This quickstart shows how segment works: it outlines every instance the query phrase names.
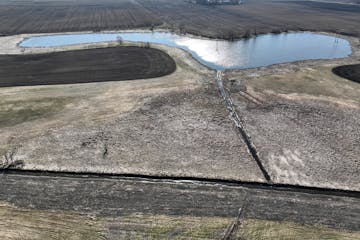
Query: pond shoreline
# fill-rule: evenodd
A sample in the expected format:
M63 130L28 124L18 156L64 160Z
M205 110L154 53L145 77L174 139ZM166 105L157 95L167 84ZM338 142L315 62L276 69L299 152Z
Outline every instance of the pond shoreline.
M95 34L112 34L117 33L121 34L136 33L142 34L143 33L167 33L172 34L171 32L164 30L156 30L156 31L133 29L134 30L122 31L121 32L115 31L91 32L76 32L58 33L28 34L16 35L5 37L0 37L0 54L32 54L52 52L74 50L103 47L111 47L119 44L115 41L109 41L93 43L85 43L62 46L48 47L20 47L20 44L24 41L32 37L52 36L61 35ZM168 44L156 43L150 43L152 44L167 45L170 47L177 47L189 53L198 61L204 65L208 65L212 69L224 70L229 69L233 70L246 69L252 69L258 67L251 64L258 64L249 62L249 66L238 67L237 63L232 63L231 67L221 66L217 61L216 63L208 61L202 57L200 57L198 53L190 49L192 45L176 46L169 46ZM347 41L351 48L351 54L347 58L352 57L356 50L356 43L357 38L323 32L319 33L307 32L289 32L288 34L304 33L315 34L317 37L321 35L335 37ZM263 64L259 67L268 67L272 65L282 64L306 61L325 61L337 59L345 59L342 57L338 57L327 59L324 57L311 57L307 60L306 57L299 57L306 59L294 60L296 61L290 60L273 60L274 64ZM211 43L212 39L208 39L200 36L195 36L186 34L184 35L168 35L171 36L179 37L196 41L207 40ZM140 42L129 41L123 40L123 45L141 45ZM233 55L226 56L226 53L215 56L219 59L222 57L228 57ZM257 37L264 37L271 36L273 35L260 35ZM209 51L202 50L201 54L205 54ZM273 34L274 37L282 37L278 34ZM228 43L223 40L218 40L222 43ZM210 52L207 57L213 57ZM241 42L234 42L235 46ZM254 38L249 38L249 40L255 41ZM257 61L256 59L250 61Z

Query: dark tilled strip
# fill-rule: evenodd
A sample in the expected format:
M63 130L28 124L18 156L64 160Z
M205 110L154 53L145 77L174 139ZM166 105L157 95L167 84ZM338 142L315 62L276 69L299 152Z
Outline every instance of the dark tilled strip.
M157 77L161 77L173 73L176 69L176 63L168 54L158 49L150 48L144 48L133 46L121 46L117 47L87 49L59 52L35 54L11 55L0 55L0 87L28 86L45 85L70 84L76 84L98 82L121 81L126 80L147 79Z
M236 180L193 177L172 176L152 175L130 174L103 173L85 172L66 172L34 170L6 169L0 171L0 174L10 175L29 176L38 176L62 178L66 178L103 179L110 179L127 180L156 182L175 183L195 184L212 185L220 185L232 187L245 187L251 189L262 189L267 190L289 192L313 194L317 194L335 196L343 197L360 198L360 191L356 191L340 189L323 188L297 185L268 183L242 181Z
M351 193L356 197L330 195L329 190L323 191L316 189L312 190L271 186L253 183L239 183L210 180L201 180L159 177L144 177L113 175L69 173L42 172L5 171L0 177L0 201L5 201L20 207L44 210L56 210L75 211L81 213L112 218L137 214L151 215L155 214L174 216L196 216L237 217L241 208L242 218L252 218L276 221L291 221L306 224L319 224L341 229L360 230L360 202L359 193Z

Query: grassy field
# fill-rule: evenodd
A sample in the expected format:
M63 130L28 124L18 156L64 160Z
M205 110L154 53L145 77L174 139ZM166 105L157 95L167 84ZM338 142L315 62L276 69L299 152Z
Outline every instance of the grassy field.
M36 98L29 100L25 101L21 100L7 101L0 101L0 127L6 127L13 126L20 123L30 121L41 118L50 116L61 111L65 106L65 105L75 101L75 97L65 97L55 98L49 97L47 98Z
M0 204L0 238L3 240L47 240L53 239L84 240L95 240L104 239L104 229L101 222L98 220L85 215L81 215L73 212L63 212L59 211L55 212L45 211L40 211L23 208L17 208L2 202Z
M339 77L332 73L332 68L338 64L320 63L315 64L299 63L287 64L265 68L239 71L232 74L227 86L232 91L231 96L261 157L274 182L297 184L301 185L359 190L359 182L358 165L360 150L357 146L360 137L359 133L360 125L359 119L360 113L360 84Z
M98 217L67 211L56 211L36 210L24 208L20 208L0 202L0 238L3 240L49 240L53 239L80 240L129 239L222 239L230 228L235 222L234 218L216 217L172 216L162 215L131 215L114 218ZM230 239L249 240L305 240L312 239L351 240L360 238L360 233L336 230L324 227L311 225L303 225L290 222L282 222L248 219L240 219L240 221L229 235Z
M261 174L242 141L233 129L213 79L213 73L198 63L182 50L152 45L164 50L176 61L177 67L174 73L162 77L132 81L120 81L44 86L8 87L1 88L0 111L3 125L0 129L0 153L4 156L12 156L13 160L24 160L24 168L62 171L127 173L134 174L211 177L216 178L239 178L249 181L263 181ZM57 79L67 83L85 81L98 76L98 80L120 80L123 73L133 73L129 78L147 73L147 69L129 67L125 69L120 63L131 56L121 56L121 48L110 48L35 55L2 56L7 59L19 59L26 63L19 76L27 76L31 74L38 76L34 80L49 83ZM9 73L1 75L9 84L15 79L16 73L8 66ZM160 61L152 63L151 71L156 72L161 66ZM148 52L160 52L152 49L140 48ZM150 60L138 56L139 62ZM90 57L90 53L95 53L96 58ZM104 52L113 57L106 58ZM57 62L65 63L60 67ZM44 61L43 65L39 64L40 60Z
M103 48L78 51L71 51L54 53L31 55L4 55L0 56L0 87L42 85L82 83L139 79L159 77L169 74L175 71L176 65L173 59L168 55L160 50L149 48L132 47L127 47Z
M212 37L231 38L246 36L254 34L292 30L305 30L337 32L351 35L360 36L360 31L358 25L360 21L360 6L335 3L296 1L282 1L248 0L243 5L235 6L207 6L188 3L183 0L106 0L101 2L93 0L69 1L46 0L30 1L5 0L0 2L0 34L6 35L24 33L60 32L93 30L91 31L122 29L141 27L151 28L155 26L159 26L181 32L185 32Z
M349 232L331 229L325 227L310 225L306 225L298 224L291 222L286 222L266 221L262 220L246 219L240 226L236 233L233 239L246 240L311 240L309 239L316 240L349 240L360 239L360 233L351 233Z
M237 224L235 219L231 218L211 217L193 217L189 216L175 217L162 215L146 216L143 215L139 216L134 215L111 220L110 226L116 226L119 230L112 237L126 236L130 239L222 239L226 235L233 240L311 240L351 240L360 239L360 232L355 232L343 231L315 225L304 225L286 221L282 222L251 219L241 219ZM234 231L227 235L227 233L233 224L235 224Z

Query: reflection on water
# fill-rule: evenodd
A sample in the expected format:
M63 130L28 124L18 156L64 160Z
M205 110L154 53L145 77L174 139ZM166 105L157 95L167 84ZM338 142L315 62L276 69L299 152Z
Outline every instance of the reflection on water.
M312 59L328 59L345 57L351 54L351 48L348 41L331 36L324 35L305 32L297 33L268 34L237 41L214 40L182 36L170 33L158 32L149 32L145 33L137 32L130 32L126 33L106 33L72 34L56 35L32 37L23 41L19 46L26 47L51 47L87 43L94 43L112 41L118 40L119 36L126 41L141 42L158 43L181 48L189 52L198 60L209 67L217 70L250 68L270 65L280 63Z

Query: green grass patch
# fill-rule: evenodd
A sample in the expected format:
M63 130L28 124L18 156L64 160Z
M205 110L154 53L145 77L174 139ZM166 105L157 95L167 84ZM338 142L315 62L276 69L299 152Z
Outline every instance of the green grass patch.
M291 222L280 222L260 220L244 220L239 229L234 236L235 239L258 240L307 240L311 239L315 240L349 240L360 239L360 232L353 233L342 231L321 226L305 225L295 223Z
M25 100L9 101L4 101L0 102L0 127L7 127L12 126L29 121L51 116L63 110L66 105L74 100L73 98L69 97L59 97L55 98L45 98Z
M147 216L141 215L143 216L129 216L118 219L130 232L135 233L132 237L135 239L221 239L229 225L232 223L233 219L229 218L209 217L196 217L186 216L176 217L160 215Z
M62 240L104 240L104 232L103 223L98 219L92 218L72 212L63 212L59 211L55 212L43 211L20 208L17 208L0 202L0 239L23 240L47 240L51 239Z

